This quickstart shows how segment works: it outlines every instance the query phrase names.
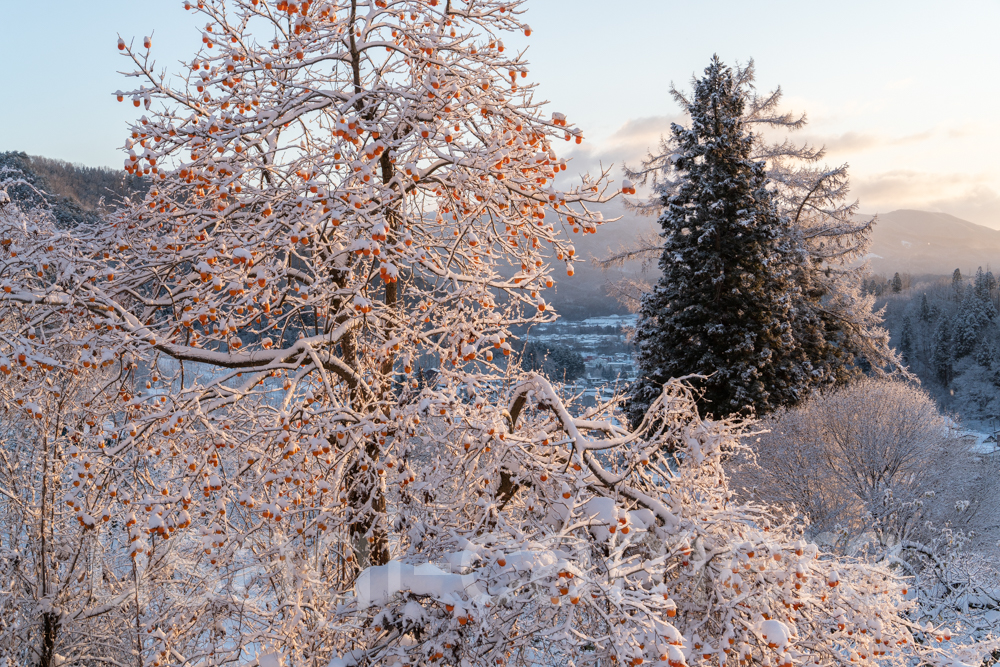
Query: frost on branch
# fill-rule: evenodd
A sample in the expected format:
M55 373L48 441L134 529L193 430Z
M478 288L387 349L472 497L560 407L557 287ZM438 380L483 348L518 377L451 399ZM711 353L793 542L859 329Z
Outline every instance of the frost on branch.
M15 201L0 208L0 320L4 349L0 349L0 582L0 655L12 664L55 664L60 653L75 657L83 647L70 651L61 637L85 637L106 656L126 661L132 647L127 632L133 589L128 580L133 565L125 552L126 534L106 534L117 489L105 483L108 460L101 453L115 434L105 419L107 404L121 399L107 355L91 346L91 334L80 326L89 319L73 308L53 319L45 306L23 305L12 309L3 299L14 292L10 276L15 275L21 248L41 245L47 259L31 267L36 274L63 272L71 261L64 247L56 252L56 218L42 206L24 212ZM66 360L86 359L86 363L67 367Z
M566 232L594 232L604 220L588 207L607 198L604 174L557 191L553 179L569 167L557 150L583 140L582 130L540 105L524 56L504 47L504 33L529 33L520 2L383 1L313 2L217 1L186 3L200 25L201 48L174 79L161 77L151 61L155 40L119 38L117 46L137 81L114 96L140 113L125 140L125 169L151 184L143 199L93 225L66 232L13 218L0 219L1 372L15 377L18 397L42 421L66 417L47 442L58 457L71 448L91 464L84 477L58 484L61 506L93 536L114 541L136 586L130 643L147 664L239 662L274 644L299 657L325 651L326 622L362 566L388 564L397 530L393 505L410 484L423 484L424 464L411 456L420 424L455 413L466 402L480 408L503 371L514 327L555 317L543 294L563 272L572 276L576 252ZM86 383L60 416L47 400L53 373L88 376L102 371L109 377ZM415 369L435 368L436 386L422 391Z
M342 656L349 664L513 664L550 662L677 665L754 663L779 665L906 664L917 657L931 664L953 664L948 629L914 624L907 619L914 604L903 599L904 583L883 568L823 555L788 526L774 524L762 509L734 503L720 460L736 448L741 424L700 420L687 387L672 383L652 408L642 433L626 433L603 409L581 418L573 417L544 378L527 377L509 393L511 432L478 445L474 456L462 447L459 431L436 440L443 448L425 485L412 488L425 501L400 504L400 544L392 562L364 570L354 583L355 599L342 613L364 637L364 648ZM493 422L477 426L479 415L462 414L462 422L483 430ZM501 479L506 469L517 490L509 496ZM482 483L467 484L473 472Z
M119 95L141 109L125 146L128 170L152 182L147 197L97 225L64 232L17 217L0 217L0 356L4 405L18 405L13 434L62 463L51 477L10 467L18 492L58 503L60 527L25 537L60 572L57 593L11 590L8 608L61 610L49 634L53 654L112 664L175 665L362 663L453 664L458 652L477 665L548 652L576 660L694 662L700 654L735 661L744 645L771 659L871 659L884 637L913 644L893 612L895 587L877 571L837 564L840 584L831 589L830 563L795 554L797 540L781 528L764 532L761 513L731 505L718 456L736 438L731 425L697 420L685 389L673 387L639 434L623 430L609 406L575 417L543 378L514 379L503 365L514 327L555 317L543 294L576 257L565 230L595 231L602 219L588 208L605 197L603 176L557 191L551 182L566 166L556 149L583 136L564 116L542 113L523 57L504 48L503 33L526 32L519 2L384 0L345 2L192 1L203 44L174 87L154 73L149 50L123 38L117 46L134 65L139 85ZM788 652L771 631L762 645L765 619L788 627ZM53 382L77 382L73 400L54 401ZM854 629L883 621L879 645ZM801 562L806 579L797 593L787 568ZM102 624L104 636L74 630L87 618ZM436 379L422 386L414 370L431 366ZM369 606L361 609L355 585L367 581ZM838 613L852 635L831 633ZM41 536L60 532L58 549ZM469 596L467 577L484 593ZM24 523L39 526L40 510Z

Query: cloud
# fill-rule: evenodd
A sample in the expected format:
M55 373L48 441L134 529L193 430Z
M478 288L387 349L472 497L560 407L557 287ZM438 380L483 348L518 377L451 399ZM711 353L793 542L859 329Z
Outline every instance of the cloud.
M672 123L685 123L687 119L685 115L677 114L669 116L654 116L631 119L621 126L612 134L595 142L586 142L580 147L573 146L567 156L576 160L575 168L580 173L588 170L593 173L601 163L606 167L613 162L617 168L624 164L635 167L651 152L656 153L662 138L669 136ZM882 148L906 146L932 140L943 133L952 138L968 134L968 128L960 128L943 131L933 128L922 132L899 136L883 136L878 134L853 131L835 135L795 133L790 135L784 132L778 134L765 130L770 139L780 141L786 136L796 143L825 147L828 155L844 156Z
M912 87L918 81L913 77L907 77L905 78L892 81L886 83L885 86L888 90L900 90Z
M571 171L575 173L583 173L588 171L594 175L602 165L605 169L614 164L612 175L616 180L620 178L622 166L638 167L650 152L656 153L663 137L669 136L672 122L683 122L684 117L679 114L671 116L657 116L643 117L629 120L609 136L592 142L585 141L579 148L574 143L565 157L573 160Z
M903 208L944 212L989 227L1000 228L1000 193L994 173L938 173L913 169L897 169L871 173L852 169L853 194L858 197L864 212L886 212ZM672 122L686 123L686 115L677 114L668 116L650 116L631 119L607 136L585 141L582 145L568 144L560 151L560 145L555 147L560 156L573 160L566 176L571 179L586 172L596 175L602 169L610 169L609 176L616 181L622 180L622 165L637 168L650 152L656 153L662 138L669 136ZM826 147L834 162L867 151L878 161L893 154L896 148L967 137L977 132L975 125L935 126L922 132L894 136L872 132L848 132L839 134L795 133L790 136L795 142Z
M838 136L829 138L818 137L811 140L809 143L819 146L825 146L828 153L838 153L857 152L867 150L875 147L883 143L882 139L874 135L854 132L848 132Z
M934 128L926 131L900 137L887 139L886 145L893 146L898 146L907 145L924 142L936 136L937 132Z
M949 139L957 139L975 135L976 136L981 136L988 133L988 130L975 123L966 123L949 129L948 128L947 135Z
M814 146L825 146L827 154L833 155L854 154L879 148L904 146L919 143L933 139L939 133L935 128L922 132L895 137L854 131L832 136L819 134L815 135L792 135L792 139L802 143L807 143Z
M611 135L611 139L622 142L645 142L654 136L658 139L661 136L669 135L671 124L680 120L680 116L651 116L629 120Z

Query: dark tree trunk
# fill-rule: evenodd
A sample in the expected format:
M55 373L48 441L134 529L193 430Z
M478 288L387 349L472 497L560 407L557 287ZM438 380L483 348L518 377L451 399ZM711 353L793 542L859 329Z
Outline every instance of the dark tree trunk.
M38 664L39 667L54 667L55 650L57 637L60 625L59 616L57 613L49 612L42 613L42 633L41 652Z

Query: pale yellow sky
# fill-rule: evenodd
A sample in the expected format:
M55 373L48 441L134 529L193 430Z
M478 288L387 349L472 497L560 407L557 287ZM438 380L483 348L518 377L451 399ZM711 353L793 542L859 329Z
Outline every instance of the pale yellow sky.
M671 80L683 85L717 52L727 63L755 58L761 88L782 85L790 109L807 111L811 122L801 137L828 146L830 162L850 162L855 192L866 213L913 207L944 212L1000 229L1000 91L1000 42L994 35L1000 23L1000 3L988 0L951 2L846 0L836 3L640 0L530 0L528 18L534 30L530 39L508 40L528 47L533 79L540 83L540 94L584 129L587 139L576 166L599 159L609 162L635 161L665 133L678 111L667 91ZM175 0L105 0L99 3L53 0L45 3L6 3L0 27L0 59L5 102L0 107L0 150L15 150L92 165L120 166L126 124L135 110L115 103L111 93L129 85L115 70L126 67L115 48L118 35L139 38L155 30L154 54L170 72L179 58L189 59L199 43L192 16Z

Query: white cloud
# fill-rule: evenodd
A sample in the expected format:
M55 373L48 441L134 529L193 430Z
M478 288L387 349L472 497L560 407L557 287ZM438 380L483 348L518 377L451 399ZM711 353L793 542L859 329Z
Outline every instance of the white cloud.
M840 157L849 156L862 152L888 148L906 146L932 140L939 136L940 132L934 129L900 136L885 136L873 133L849 131L838 135L818 134L797 134L790 137L800 143L806 143L818 147L825 147L828 155Z
M595 174L602 165L605 169L613 164L612 178L620 180L622 166L638 167L643 159L651 152L655 154L663 138L669 136L672 122L682 122L685 118L679 114L674 116L656 116L631 119L607 137L594 142L585 141L580 147L573 144L565 157L573 159L572 174L588 172Z
M1000 191L996 174L991 171L969 172L936 172L932 169L943 146L957 150L955 142L978 134L981 130L973 124L953 125L946 124L921 131L897 135L868 131L850 131L837 134L819 131L811 125L808 132L795 133L790 137L797 142L826 147L829 160L834 163L851 162L853 192L866 212L912 209L944 212L983 225L1000 229ZM629 120L608 136L595 141L586 141L580 146L568 144L564 155L574 161L568 174L597 173L601 167L611 169L610 176L617 181L622 178L622 164L637 168L650 151L656 153L662 138L669 136L672 122L686 122L686 116L677 114L669 116L649 116ZM879 170L880 165L906 164L911 168ZM913 160L916 155L927 153L926 159Z

